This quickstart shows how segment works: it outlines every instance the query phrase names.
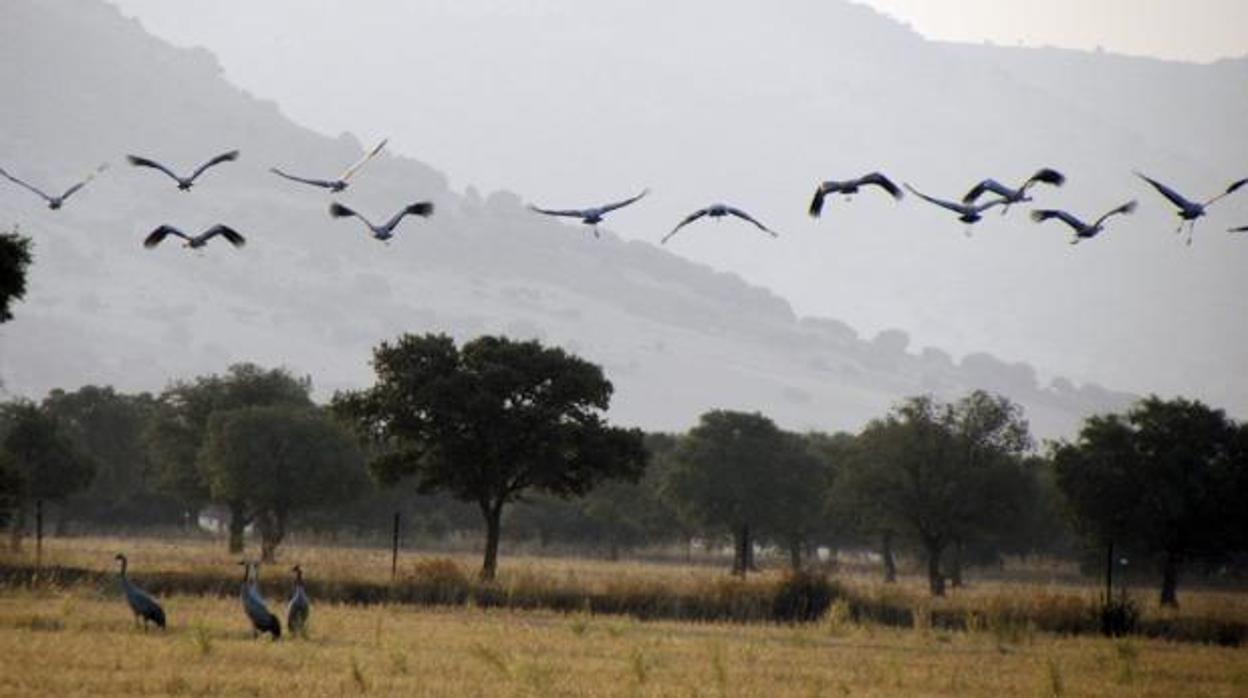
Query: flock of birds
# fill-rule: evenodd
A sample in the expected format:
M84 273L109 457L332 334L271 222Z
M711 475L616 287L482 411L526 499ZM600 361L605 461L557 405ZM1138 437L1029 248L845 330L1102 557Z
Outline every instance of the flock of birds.
M277 616L269 610L259 590L259 563L243 560L237 563L245 568L240 593L241 606L251 626L254 639L263 634L270 634L273 640L279 640L282 634L282 625ZM127 575L127 557L119 552L114 558L120 563L120 584L125 598L134 616L136 625L141 625L144 630L154 625L163 630L166 626L166 614L158 602L148 593L131 582ZM310 616L311 604L304 585L302 570L298 564L291 569L295 576L294 589L287 606L286 628L290 635L306 637L307 626Z
M1067 180L1063 174L1052 168L1042 168L1014 189L991 178L978 182L957 202L928 195L905 183L905 189L927 202L955 213L970 235L970 226L982 220L984 213L999 205L1003 216L1015 204L1031 202L1030 190L1040 183L1060 188ZM1186 241L1190 246L1196 221L1205 215L1209 206L1248 184L1248 178L1236 181L1214 197L1203 201L1191 200L1159 181L1137 172L1137 176L1149 184L1176 208L1180 221L1176 234L1187 230ZM874 172L855 179L823 181L817 188L808 210L811 217L821 217L826 196L840 194L848 200L863 187L875 186L898 200L904 197L904 191L882 173ZM1110 217L1133 213L1137 202L1133 200L1109 210L1090 222L1060 209L1035 209L1030 214L1034 221L1060 220L1073 231L1072 244L1094 237L1103 231ZM419 201L405 206L383 223L374 223L362 214L338 202L331 203L329 213L332 218L357 217L366 227L374 239L389 242L406 216L429 217L435 210L431 201ZM245 237L227 225L217 224L196 235L190 235L171 225L160 225L143 240L144 247L153 248L170 236L181 238L186 248L199 249L218 236L238 248L246 243ZM209 169L239 159L239 150L232 150L209 159L184 176L152 158L128 155L127 160L132 166L155 169L174 180L181 191L190 191L196 180ZM382 152L388 141L384 139L334 179L323 179L294 175L274 167L269 171L283 179L339 193L347 189L353 176L366 164ZM599 236L597 227L608 214L637 202L650 193L647 189L632 197L600 206L580 209L551 209L529 206L534 212L549 216L574 218L591 227L595 238ZM716 203L693 212L680 221L659 243L664 244L686 226L703 218L720 219L730 216L746 221L770 237L778 237L777 233L742 209L728 204ZM50 195L0 168L0 175L43 198L51 210L60 209L70 197L108 168L107 162L58 196ZM1246 225L1228 229L1231 233L1248 232Z

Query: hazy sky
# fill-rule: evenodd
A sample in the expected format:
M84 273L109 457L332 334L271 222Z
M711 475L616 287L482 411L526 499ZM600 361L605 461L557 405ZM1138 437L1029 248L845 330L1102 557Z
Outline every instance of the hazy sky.
M865 0L866 3L907 23L927 38L964 42L990 41L1002 45L1048 45L1091 50L1099 46L1113 52L1201 62L1248 55L1248 3L1244 0L1016 0Z

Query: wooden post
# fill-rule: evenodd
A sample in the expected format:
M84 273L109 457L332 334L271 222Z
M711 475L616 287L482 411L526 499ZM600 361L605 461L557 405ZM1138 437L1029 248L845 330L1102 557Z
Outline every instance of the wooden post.
M399 547L400 521L401 513L396 511L394 515L393 524L392 547L392 582L397 578L397 560Z
M42 552L43 524L43 499L36 499L36 511L35 515L36 519L36 569L41 568Z

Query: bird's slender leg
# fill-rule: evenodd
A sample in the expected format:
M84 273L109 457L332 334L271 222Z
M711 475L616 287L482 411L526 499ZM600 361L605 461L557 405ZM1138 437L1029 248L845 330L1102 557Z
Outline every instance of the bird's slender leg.
M964 236L969 239L973 236L972 224L967 224L964 229Z
M596 239L600 239L600 233L596 224L592 228L592 230L593 234Z
M1006 203L1008 204L1003 205L1000 215L1004 217L1007 213L1011 205L1011 204Z

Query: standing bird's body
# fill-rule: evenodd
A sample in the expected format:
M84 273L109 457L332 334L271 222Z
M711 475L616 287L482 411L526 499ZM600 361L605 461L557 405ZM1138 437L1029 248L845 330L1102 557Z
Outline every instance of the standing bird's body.
M306 628L310 613L310 602L304 586L302 569L298 564L291 569L295 576L295 588L287 608L287 628L291 636L306 636Z
M239 150L234 150L215 157L196 168L188 177L181 177L165 166L153 160L133 155L128 155L127 159L130 164L140 167L148 167L161 171L177 182L179 190L186 191L190 190L195 180L206 170L218 164L236 160L239 155Z
M147 593L129 581L127 574L127 557L119 552L114 559L120 562L120 584L129 606L135 617L136 626L141 622L145 631L149 623L153 623L163 630L166 626L166 616L161 606Z
M1133 200L1129 202L1111 210L1103 215L1091 224L1086 223L1065 211L1055 210L1039 209L1032 211L1031 216L1034 221L1041 222L1055 218L1065 223L1074 231L1075 237L1071 240L1071 244L1076 244L1082 240L1094 237L1104 230L1104 225L1107 220L1116 215L1133 213L1137 202Z
M579 218L583 224L591 226L595 237L599 237L597 226L604 218L607 213L629 205L639 200L648 194L648 188L637 195L628 199L608 204L602 206L583 209L555 210L544 209L532 205L528 206L532 211L546 215Z
M58 210L62 207L66 199L81 189L98 175L108 168L108 163L103 163L79 182L75 184L58 196L50 195L14 176L0 167L0 175L39 196L47 203L49 209Z
M897 200L903 199L904 193L892 181L879 172L874 172L852 180L840 181L831 180L822 182L818 187L809 206L809 215L816 218L821 215L824 199L828 194L839 193L844 194L847 200L854 194L858 193L860 188L864 186L876 186L884 190Z
M329 210L331 216L336 218L349 217L355 217L362 221L370 230L375 239L387 242L393 237L395 229L405 216L412 215L427 217L434 212L434 203L425 201L410 204L396 214L383 225L375 225L362 215L351 209L337 202L331 203Z
M365 164L381 152L387 143L387 139L383 139L374 149L366 154L358 161L349 167L335 179L329 180L302 177L286 173L275 167L270 169L271 172L286 179L327 189L332 192L337 193L346 189L349 185L349 179Z
M278 618L268 610L258 588L259 567L258 563L250 563L244 560L238 563L244 567L244 577L240 592L240 599L245 613L253 628L253 637L258 637L262 633L269 633L275 641L281 638L281 627Z
M779 237L777 233L771 230L745 212L729 205L717 203L696 211L685 218L669 233L660 241L663 245L674 235L685 226L703 217L708 217L719 219L729 215L742 219L751 223L760 230L774 238Z
M959 220L968 225L966 233L969 237L970 233L969 226L980 221L984 212L997 205L1004 205L1006 201L1000 198L981 204L971 204L942 200L927 195L920 192L907 183L905 187L917 196L931 203L959 214Z
M1248 179L1242 179L1233 183L1222 193L1204 202L1194 202L1187 199L1168 186L1136 171L1139 177L1148 183L1174 205L1178 209L1177 213L1181 221L1175 233L1182 233L1185 223L1188 230L1186 244L1191 245L1195 222L1206 214L1207 207L1234 192L1248 183Z
M1066 180L1063 174L1051 168L1042 168L1032 175L1017 189L1010 188L991 178L983 180L974 186L962 199L963 204L973 204L982 195L989 192L996 194L1001 197L1004 203L1002 215L1006 213L1013 204L1029 202L1033 199L1026 195L1029 189L1039 183L1043 183L1058 187L1062 186Z
M245 238L228 226L218 224L195 236L189 236L174 227L167 225L163 225L154 230L144 239L143 246L149 249L154 248L170 235L181 238L185 241L183 246L192 249L198 249L203 247L214 237L221 236L236 247L242 247L245 243Z

